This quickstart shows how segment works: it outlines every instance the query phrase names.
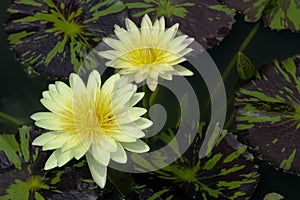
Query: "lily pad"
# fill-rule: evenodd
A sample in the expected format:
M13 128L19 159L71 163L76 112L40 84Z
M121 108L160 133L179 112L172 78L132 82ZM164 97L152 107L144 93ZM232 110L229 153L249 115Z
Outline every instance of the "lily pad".
M44 165L49 155L47 152L41 152L39 148L32 146L31 143L35 137L39 135L38 131L25 126L20 128L18 134L1 134L0 137L0 189L0 199L4 200L15 199L13 200L34 199L54 199L97 199L100 193L99 193L97 185L93 182L85 160L75 162L71 163L65 167L50 171L43 170Z
M297 0L221 0L224 2L230 7L235 9L239 11L242 11L245 16L245 20L249 22L255 22L262 18L263 18L264 24L269 27L276 30L289 29L293 31L300 31L300 2Z
M194 38L206 49L211 48L218 44L230 31L235 20L234 18L235 12L225 5L220 4L218 0L145 0L137 2L136 0L124 0L125 3L129 10L129 15L137 22L139 22L141 17L145 14L149 14L153 20L162 16L166 17L169 24L179 23L179 27L182 32Z
M235 101L235 105L237 109L236 116L237 127L239 134L245 137L249 143L249 145L255 149L261 157L267 160L277 167L289 172L300 172L300 128L300 57L293 57L285 60L281 62L276 60L269 64L263 65L258 74L255 78L244 83L239 90Z
M246 199L251 196L255 188L259 178L257 171L257 167L253 161L253 156L247 152L247 146L240 144L235 136L227 131L223 131L218 141L210 153L206 157L199 159L199 151L204 139L203 134L205 129L200 126L199 131L194 141L185 154L172 164L160 170L147 174L133 174L134 178L138 184L138 190L140 190L140 199L166 199L170 200L193 199L210 199L214 200L219 199ZM174 136L173 131L171 130L162 136L162 140L165 142ZM218 135L220 131L217 126L213 133ZM138 162L146 166L145 162ZM147 163L150 165L156 163ZM173 150L177 153L176 149Z
M8 34L8 40L18 59L26 65L33 66L37 72L56 77L68 77L71 72L77 72L82 63L85 56L100 42L103 37L113 33L113 25L122 23L127 15L124 4L118 0L75 0L71 1L63 0L14 0L8 9L10 17L6 23L6 31Z

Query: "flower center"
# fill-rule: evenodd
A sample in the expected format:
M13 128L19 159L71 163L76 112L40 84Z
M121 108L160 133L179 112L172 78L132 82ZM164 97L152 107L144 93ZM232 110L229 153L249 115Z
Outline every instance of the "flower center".
M131 63L135 63L136 66L146 65L151 64L158 64L162 63L164 59L163 59L165 54L165 50L160 49L156 48L141 48L134 50L129 53L128 58L130 59Z
M85 97L77 98L83 101L73 102L72 112L75 113L70 115L72 119L72 123L66 126L65 128L74 134L79 134L79 137L88 144L94 143L92 141L98 141L98 137L103 134L108 135L112 133L112 131L118 129L118 125L116 123L113 115L112 106L110 105L110 101L111 97L105 96L100 99L100 90L98 95L97 93L97 97L93 102L89 102Z

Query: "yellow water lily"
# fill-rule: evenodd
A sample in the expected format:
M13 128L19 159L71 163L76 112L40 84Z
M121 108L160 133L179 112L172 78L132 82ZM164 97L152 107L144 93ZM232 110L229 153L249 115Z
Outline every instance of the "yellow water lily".
M142 18L140 30L128 17L125 21L127 31L115 24L115 32L117 39L109 38L104 38L104 42L114 50L99 51L100 56L110 60L106 64L106 65L114 68L121 69L119 73L123 75L128 82L134 81L138 83L146 80L149 89L153 91L156 89L158 82L158 77L169 80L172 80L172 75L190 76L194 73L178 64L186 60L184 56L191 52L193 49L187 47L195 40L185 35L176 36L179 27L178 23L167 29L165 27L165 21L163 17L153 23L147 14Z
M138 107L134 107L143 97L144 93L137 92L137 86L132 84L120 85L120 76L117 74L112 76L101 86L101 81L100 74L94 70L90 74L86 85L82 79L76 74L72 73L69 80L71 86L59 81L49 85L49 90L43 92L43 97L40 102L51 112L40 112L36 113L31 116L37 126L49 130L49 132L43 134L33 141L34 145L42 146L44 150L55 150L46 162L45 167L46 170L62 166L72 159L79 159L86 155L87 162L93 178L98 185L103 188L106 182L107 166L111 160L121 163L127 163L127 156L125 150L133 152L140 153L149 151L149 146L140 139L145 135L143 130L151 126L152 122L146 118L140 117L148 110Z

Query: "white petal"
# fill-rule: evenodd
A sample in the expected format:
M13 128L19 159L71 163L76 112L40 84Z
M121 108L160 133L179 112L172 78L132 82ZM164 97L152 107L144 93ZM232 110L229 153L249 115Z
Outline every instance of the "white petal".
M116 74L112 76L105 81L101 89L101 96L112 95L113 91L114 91L116 82L118 82L120 78L120 75L118 74Z
M58 93L66 97L70 96L72 95L72 91L70 87L66 84L65 83L60 81L56 81L55 83L57 91L58 91Z
M86 157L90 171L94 181L102 188L104 188L106 181L107 171L107 167L103 165L100 164L94 160L93 156L88 153L87 152Z
M74 148L72 149L73 153L73 156L78 160L86 154L88 150L86 146L84 145L86 144L80 144L78 145Z
M103 38L103 41L108 45L114 49L118 50L122 52L126 52L128 51L121 41L115 39L107 38ZM101 52L99 54L101 57Z
M63 127L60 126L61 120L57 117L54 117L50 118L46 118L39 120L35 122L35 125L42 128L50 130L63 130Z
M135 93L131 98L129 101L129 107L131 107L135 105L144 97L145 93L143 92L138 92L140 93Z
M35 113L30 116L30 118L36 121L47 118L54 118L55 116L53 113L49 112L37 112L39 113Z
M49 91L50 97L51 95L52 103L53 101L56 105L56 107L65 108L67 104L67 102L71 100L72 96L68 96L68 97L65 96L53 91Z
M152 26L152 22L150 18L146 13L142 19L141 24L141 28L148 27L146 28L151 28Z
M171 27L168 29L167 30L163 35L163 40L161 41L161 45L163 45L163 46L170 42L176 35L179 25L177 22L176 24L175 24Z
M83 81L77 74L73 73L70 74L69 82L71 87L74 93L74 90L82 91L86 89L86 87Z
M73 136L73 135L68 138L68 139L61 148L61 151L64 152L69 150L80 144L82 144L80 139L81 138L76 135Z
M64 111L64 108L59 106L57 106L57 104L51 100L47 98L42 98L40 101L48 110L54 113L59 113Z
M120 79L120 85L125 85L134 81L135 79L134 74L125 74L127 75L122 75Z
M50 97L49 91L46 91L42 92L43 99L44 98L50 100L51 100L51 95Z
M194 50L191 48L186 48L184 49L178 53L180 56L184 56L188 54Z
M41 135L34 139L34 141L32 143L33 145L42 146L49 142L50 141L52 141L61 134L63 133L56 131L51 131L46 133L45 133Z
M117 145L118 147L116 152L111 153L111 159L115 161L115 162L122 163L126 163L127 161L127 157L126 153L124 149L120 143L117 143Z
M55 85L56 84L49 84L48 87L49 91L52 91L58 93L57 89Z
M111 138L107 136L104 135L100 137L98 143L100 146L100 147L109 152L113 152L116 151L117 147L117 145L115 141L116 140L114 140Z
M72 150L68 150L70 151L63 152L59 155L57 164L59 168L60 167L64 165L68 162L73 158L73 155Z
M167 80L170 80L171 82L172 78L172 73L168 72L164 73L160 73L159 76L159 77L163 78Z
M136 24L129 19L127 17L125 20L125 24L128 31L130 32L131 38L136 39L134 40L139 41L140 39L140 33L138 27L135 25Z
M145 136L144 132L140 130L141 129L137 126L134 126L132 123L131 126L126 126L122 125L121 127L122 131L128 135L129 136L136 138L140 138Z
M136 140L136 138L125 134L122 130L118 130L120 131L116 131L112 132L112 135L111 136L114 140L122 142L135 142Z
M44 145L43 146L42 150L50 150L57 149L62 147L67 140L68 142L69 136L70 135L65 134L61 134L54 139L50 141L49 141Z
M162 34L164 32L165 28L165 21L164 17L161 17L159 21L160 31Z
M107 59L112 60L113 60L121 56L120 53L120 52L113 50L108 50L106 51L102 51L98 53L99 55Z
M145 71L141 71L141 69L139 72L135 74L135 82L138 83L139 83L145 80L147 77L148 76L146 72Z
M151 91L155 91L156 87L157 89L157 83L158 85L157 80L151 79L153 78L148 77L147 79L147 83L148 87Z
M48 159L45 164L45 165L44 169L47 170L54 168L58 166L58 159L61 153L59 149L58 149L54 151Z
M176 70L175 75L188 76L192 76L193 74L193 72L179 65L177 65L172 67Z
M137 153L141 153L148 152L150 149L148 145L144 142L142 140L138 139L136 142L130 143L122 143L123 146L126 150Z
M101 84L101 78L99 72L95 70L93 70L90 74L88 79L87 88L88 91L90 95L91 95L95 98L94 96L96 92L96 90L98 90L100 88Z
M142 118L139 118L139 119L128 124L122 125L123 126L127 126L125 125L137 127L142 130L146 129L153 125L153 122L151 120L144 118L140 117Z
M110 153L105 150L101 148L101 146L97 144L93 144L92 147L90 155L91 153L93 157L98 163L99 163L105 166L107 166L110 160Z
M129 31L133 30L138 29L138 28L133 21L128 18L125 19L125 24L128 31Z
M122 113L114 116L119 124L124 124L132 122L140 118L140 116L145 114L147 111L146 109L138 107L130 107L129 109Z

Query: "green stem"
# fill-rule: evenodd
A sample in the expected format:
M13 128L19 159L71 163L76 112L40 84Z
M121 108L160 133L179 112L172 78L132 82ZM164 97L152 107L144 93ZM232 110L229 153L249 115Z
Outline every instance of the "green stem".
M149 90L147 84L145 84L142 86L142 90L145 94L142 100L143 108L146 108L148 111L149 105Z
M237 52L231 60L222 75L223 81L225 81L228 77L228 76L232 70L236 63L236 60L239 52L243 52L246 49L250 42L253 38L257 32L260 26L260 23L257 23L253 28L241 45L238 50Z
M236 63L237 57L239 52L243 52L246 49L250 42L253 38L257 32L260 26L260 23L257 23L252 29L239 48L237 52L233 57L226 68L222 75L222 81L225 82L228 77L230 73L233 69ZM205 104L204 113L206 113L208 108L209 103L209 99ZM232 100L230 101L228 101L227 104L228 105L230 104ZM217 85L221 83L219 82L217 82ZM213 93L212 96L214 95ZM220 79L219 81L221 81Z
M1 119L9 123L14 125L19 126L26 124L26 123L14 117L3 112L0 112L0 119Z
M115 187L124 198L130 198L132 194L132 178L127 173L121 172L111 168L108 168L108 178L109 180Z

